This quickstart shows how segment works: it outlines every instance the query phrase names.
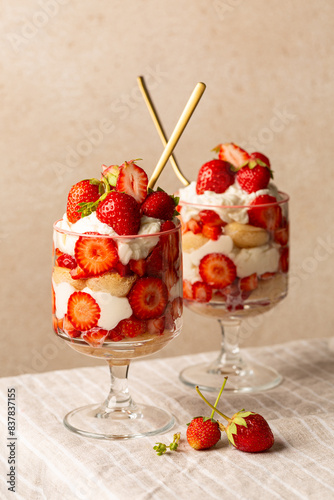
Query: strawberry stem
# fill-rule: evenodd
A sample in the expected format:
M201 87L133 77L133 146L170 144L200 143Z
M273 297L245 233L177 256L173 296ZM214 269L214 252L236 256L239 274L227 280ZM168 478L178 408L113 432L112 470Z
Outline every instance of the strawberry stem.
M228 417L221 412L213 405L206 399L200 391L198 386L196 386L196 390L197 392L204 401L209 406L213 409L211 416L213 416L215 412L216 412L225 419L231 422L231 418ZM222 387L216 401L215 405L218 404L219 399L226 383L227 379L227 377L225 377L224 380Z
M227 376L226 378L225 376L224 381L218 395L214 404L214 408L212 411L210 418L213 418L216 410L215 410L217 406L224 388L227 381Z

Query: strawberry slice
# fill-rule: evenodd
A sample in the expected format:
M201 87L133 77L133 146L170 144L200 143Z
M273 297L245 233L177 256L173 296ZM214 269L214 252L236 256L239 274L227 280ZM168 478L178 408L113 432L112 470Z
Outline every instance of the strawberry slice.
M258 286L258 282L257 273L252 273L254 274L241 278L239 282L239 286L240 290L246 292L255 290Z
M134 316L131 316L131 317L127 319L121 320L117 326L117 329L124 338L126 337L133 338L145 333L147 328L146 323L146 321L143 321L139 319Z
M192 232L194 234L198 234L202 232L202 229L203 225L201 221L196 221L195 219L191 219L187 222L186 227L187 225L187 230Z
M224 144L220 144L213 150L218 153L219 159L227 162L238 168L248 162L250 156L245 150L233 143L226 143Z
M82 337L87 343L93 346L101 346L106 338L108 334L108 331L99 327L94 327L84 333Z
M153 249L152 251L146 259L146 272L148 276L161 277L162 275L163 260L162 253L162 246L159 242Z
M187 280L183 280L183 297L184 299L193 300L194 298L193 287L191 282Z
M165 325L165 318L166 317L162 316L161 317L148 320L147 323L147 329L150 335L161 335L164 333Z
M139 319L151 319L156 318L162 315L166 307L168 300L168 291L166 286L161 279L155 277L139 278L133 286L128 296L129 302L135 316Z
M77 265L75 258L67 254L63 253L57 258L56 263L56 265L60 267L64 267L70 269L74 269L78 266Z
M199 272L201 277L203 281L214 288L223 288L231 284L236 278L236 267L232 260L225 255L218 253L212 253L204 256L201 260L199 266Z
M249 224L266 229L270 231L274 231L281 226L282 218L282 212L281 207L277 204L277 200L274 196L266 195L260 195L255 198L250 204L253 208L249 208L248 212L249 220Z
M212 288L206 283L199 281L198 281L193 284L193 299L197 301L198 302L208 302L211 300L212 296Z
M81 291L77 291L72 293L68 300L67 313L69 320L76 330L82 331L86 331L96 326L100 317L101 310L99 306L93 297L89 294Z
M282 227L276 230L275 229L274 238L275 242L281 245L282 246L286 246L289 240L289 227L288 223L284 223Z
M101 237L97 238L81 236L77 241L75 247L75 258L80 268L87 274L93 276L99 275L113 268L118 263L118 254L116 246L113 240L110 238ZM96 234L94 233L84 233L87 234Z
M144 201L147 195L148 178L146 172L140 167L133 162L136 160L130 160L132 161L126 162L120 167L116 183L116 190L127 194L131 196L140 204Z
M130 269L136 274L141 277L145 274L146 270L146 260L144 259L139 259L137 260L131 259L129 262Z
M221 226L213 226L206 224L204 224L202 230L202 235L212 240L218 240L219 236L222 234L222 230Z
M107 341L111 341L115 342L120 341L124 338L124 336L119 326L120 323L118 323L114 329L108 331L108 334L106 338Z
M279 268L283 273L287 273L289 269L289 247L284 247L282 250L279 263Z
M207 209L206 209L199 212L199 216L202 223L209 226L222 226L227 224L219 217L219 216L215 211Z
M76 338L81 336L81 331L80 331L76 329L75 328L69 320L67 314L65 314L63 321L63 323L62 328L65 333L72 338Z

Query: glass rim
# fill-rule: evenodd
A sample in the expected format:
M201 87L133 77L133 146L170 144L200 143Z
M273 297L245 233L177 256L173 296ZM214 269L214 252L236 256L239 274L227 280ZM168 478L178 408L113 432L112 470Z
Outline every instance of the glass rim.
M241 205L222 205L224 204L218 205L205 203L196 203L179 200L178 205L182 206L197 207L204 207L208 209L242 209L268 207L280 205L285 203L289 201L290 197L288 194L282 191L278 191L279 195L283 197L283 199L268 203L253 205L249 204Z
M80 233L73 231L61 228L56 225L64 219L62 217L53 223L53 227L54 231L71 236L77 237L98 238L104 238L125 240L141 238L155 237L163 235L169 235L180 231L181 227L181 223L179 219L171 221L175 224L175 228L170 229L165 231L161 231L152 233L145 233L133 235L119 235L116 233L113 235L109 234L93 233L95 234Z

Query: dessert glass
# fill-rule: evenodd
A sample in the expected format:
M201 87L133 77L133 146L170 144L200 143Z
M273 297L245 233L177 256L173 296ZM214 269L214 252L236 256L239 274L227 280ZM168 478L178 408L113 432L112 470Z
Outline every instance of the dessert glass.
M172 428L175 422L173 415L164 409L135 403L129 392L127 379L130 361L159 351L181 332L182 320L182 278L181 225L162 233L128 236L111 236L93 233L82 234L74 233L60 228L54 223L54 238L52 285L53 299L53 326L56 334L73 349L86 355L106 360L110 368L111 380L111 388L108 396L102 404L92 404L72 410L64 417L64 424L72 432L93 438L106 439L125 439L153 435L164 432ZM71 275L71 269L58 265L59 256L67 249L74 249L77 241L84 238L101 239L109 241L123 255L131 248L133 252L144 245L149 251L144 270L138 275L124 266L93 277L73 279ZM166 307L159 318L140 320L145 325L139 334L122 330L120 335L117 324L125 318L129 318L133 312L129 304L128 297L135 283L140 279L152 279L164 282ZM100 310L99 322L96 327L81 331L73 327L69 319L68 301L73 299L73 294L78 292L83 297L91 301L87 295L93 298ZM87 315L86 305L76 310L76 315Z
M245 338L256 334L256 329L263 320L254 317L269 311L286 297L288 289L289 224L288 206L289 196L280 192L280 201L265 205L257 205L258 210L267 210L266 215L270 226L271 214L276 217L278 211L281 218L280 227L271 230L250 226L244 215L255 206L217 206L193 204L179 201L179 209L183 226L183 236L182 241L183 255L184 303L192 312L217 319L220 326L222 337L221 350L217 358L210 363L203 363L185 368L180 372L180 380L191 387L199 386L202 390L213 391L220 389L226 375L229 379L227 390L234 392L256 392L276 387L282 380L282 376L270 367L245 361L241 355L239 345L240 338ZM204 255L222 253L231 259L236 267L236 278L230 285L223 288L210 287L209 297L202 296L192 297L186 291L197 281L203 281L199 271L200 262ZM198 230L197 224L187 225L182 219L182 213L187 214L186 219L198 220L198 213L203 210L215 211L223 220L232 222L222 226L222 236L229 237L212 240L204 237ZM244 219L247 223L233 222Z

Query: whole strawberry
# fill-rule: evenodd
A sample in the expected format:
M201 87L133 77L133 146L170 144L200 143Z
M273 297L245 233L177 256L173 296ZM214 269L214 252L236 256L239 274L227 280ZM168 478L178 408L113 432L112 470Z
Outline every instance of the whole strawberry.
M202 194L206 191L212 191L216 193L223 193L227 190L229 186L233 184L235 179L235 175L231 168L231 164L225 161L219 159L215 159L206 163L200 168L197 179L196 188L196 194Z
M187 431L187 440L190 446L197 450L207 449L212 447L220 440L221 436L221 432L217 421L210 417L197 417L192 420L188 426Z
M229 441L238 449L245 452L261 452L270 449L274 443L274 436L266 420L259 414L242 410L237 413L231 418L229 423L225 429Z
M264 155L260 153L256 152L250 155L250 159L247 164L238 169L237 174L237 180L241 188L248 193L252 193L264 189L266 189L268 185L271 178L273 178L272 172L270 168L270 162L268 158Z
M96 217L102 222L112 227L118 235L133 235L137 234L140 226L140 209L138 204L134 198L128 194L115 191L111 191L107 195L104 200L99 203L96 210Z
M164 220L169 220L173 218L177 203L178 203L178 199L171 196L159 188L158 190L153 192L149 193L144 201L141 206L142 213L146 216Z
M99 188L100 182L96 179L87 179L79 182L72 186L69 192L68 196L66 212L68 221L74 223L78 221L82 216L80 209L80 203L96 202L100 196Z

